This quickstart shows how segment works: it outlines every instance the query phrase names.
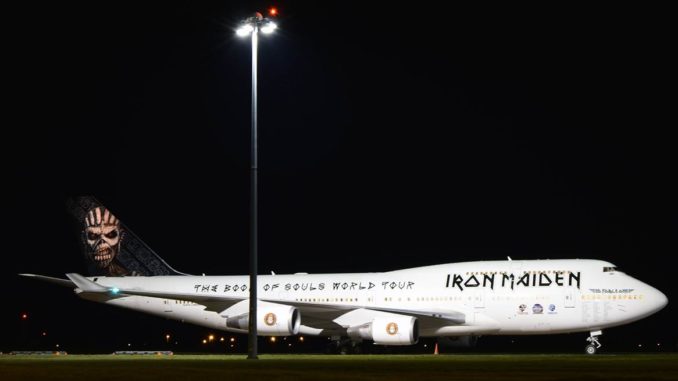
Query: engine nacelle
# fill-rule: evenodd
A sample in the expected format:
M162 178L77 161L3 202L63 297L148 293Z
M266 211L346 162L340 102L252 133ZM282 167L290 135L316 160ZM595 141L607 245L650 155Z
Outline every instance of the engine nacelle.
M300 326L300 313L296 307L280 304L259 301L257 307L257 332L259 336L288 336L298 334ZM235 329L248 330L249 317L249 313L245 313L235 316L231 316L226 319L226 327Z
M349 337L355 340L367 339L368 340L373 340L375 344L384 345L412 345L417 343L419 338L419 326L416 317L398 315L391 317L377 317L371 322L365 325L348 328L347 332Z

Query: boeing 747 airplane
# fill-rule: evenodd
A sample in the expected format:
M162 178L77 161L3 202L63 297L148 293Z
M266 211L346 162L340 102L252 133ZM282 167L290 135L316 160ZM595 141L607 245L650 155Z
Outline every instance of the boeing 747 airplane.
M668 301L663 293L647 284L626 274L607 261L583 259L551 260L510 260L482 261L444 264L377 273L262 275L258 277L258 300L257 333L263 336L309 335L348 338L353 341L369 340L382 345L413 345L422 337L475 337L485 335L526 335L589 332L585 353L595 354L601 345L598 339L604 329L630 323L651 315L665 307ZM91 196L74 200L70 208L82 224L82 243L90 268L90 277L70 272L66 279L30 274L20 274L72 288L81 298L225 331L247 333L249 276L192 276L177 272L145 245L107 209Z

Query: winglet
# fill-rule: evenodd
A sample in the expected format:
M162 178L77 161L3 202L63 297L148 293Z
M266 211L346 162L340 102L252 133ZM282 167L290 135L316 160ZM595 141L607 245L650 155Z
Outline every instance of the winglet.
M84 292L103 293L110 292L109 288L105 287L94 282L79 274L75 273L67 273L66 275L78 288Z

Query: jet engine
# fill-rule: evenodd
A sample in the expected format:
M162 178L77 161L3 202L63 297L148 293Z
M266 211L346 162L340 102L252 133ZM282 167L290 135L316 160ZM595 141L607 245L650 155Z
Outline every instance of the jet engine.
M354 340L373 340L375 344L384 345L408 345L417 344L419 337L419 326L416 317L398 315L390 317L377 317L371 322L363 325L348 328L347 332L349 337Z
M257 332L259 336L288 336L298 334L300 326L300 313L296 307L280 304L259 301L257 307ZM226 320L226 326L233 329L248 330L249 313L244 313L234 316L229 316Z

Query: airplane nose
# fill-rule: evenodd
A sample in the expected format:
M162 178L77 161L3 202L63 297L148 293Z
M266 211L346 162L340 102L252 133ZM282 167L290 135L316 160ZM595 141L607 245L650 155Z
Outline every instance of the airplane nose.
M658 290L659 289L651 288L651 292L648 293L650 297L650 299L653 305L654 309L655 312L660 310L664 308L668 303L668 299L665 294Z

